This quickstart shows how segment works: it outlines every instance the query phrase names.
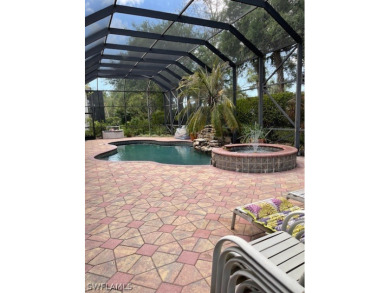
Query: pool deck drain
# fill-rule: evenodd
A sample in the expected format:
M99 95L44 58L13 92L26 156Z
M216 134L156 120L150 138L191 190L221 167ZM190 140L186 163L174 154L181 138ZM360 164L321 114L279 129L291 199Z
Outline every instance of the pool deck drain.
M211 166L197 166L169 165L150 162L114 162L97 160L93 156L114 148L109 142L119 140L94 140L85 142L86 210L85 254L86 292L105 292L105 290L87 290L95 284L103 283L108 285L124 284L111 292L130 292L126 288L132 287L131 292L209 292L211 276L211 261L214 245L222 236L234 234L248 240L251 236L260 233L253 226L241 219L237 222L235 231L230 230L232 211L237 206L269 197L286 195L288 191L304 188L304 158L297 157L297 168L284 172L269 174L248 174L222 170ZM148 139L166 141L175 141L171 138L132 138L128 140Z

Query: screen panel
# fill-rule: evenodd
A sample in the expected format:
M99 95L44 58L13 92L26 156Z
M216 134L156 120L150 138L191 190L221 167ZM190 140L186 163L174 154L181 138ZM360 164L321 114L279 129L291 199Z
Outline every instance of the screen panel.
M105 48L107 49L104 49L104 54L108 55L125 56L141 58L144 54L143 52L138 52L122 50L110 49Z
M184 43L172 42L163 40L159 40L154 46L153 48L160 49L172 50L183 51L189 51L196 47L198 45L194 44Z
M172 61L176 60L181 57L180 56L174 55L157 54L155 53L147 53L144 58L148 58L164 60L172 60Z
M166 34L175 36L202 39L207 39L219 30L213 28L197 25L187 24L179 22L175 22L169 29Z
M249 58L254 56L255 54L249 49L231 33L227 31L222 31L208 41L226 56L235 63L243 61Z
M89 15L94 13L102 9L114 4L114 0L86 0L85 3L85 16L89 16Z
M85 38L86 38L103 29L108 27L110 19L110 16L108 16L98 21L93 23L86 27L85 28Z
M183 15L206 19L210 20L214 20L227 23L231 23L238 19L242 15L254 9L254 7L249 5L227 0L195 0L190 6L183 14Z
M87 51L95 47L97 47L103 45L105 40L105 37L104 37L100 39L91 43L91 44L85 46L85 51Z
M152 0L118 0L116 4L127 6L135 7L152 10L164 12L177 14L178 13L186 6L189 1L189 0L160 1Z
M142 32L150 32L160 34L164 32L168 27L171 23L171 21L162 20L158 19L140 16L126 14L118 13L114 13L113 18L111 23L111 27L121 29L134 30Z
M235 23L234 26L251 42L260 50L264 53L271 52L290 45L294 44L295 42L281 26L262 8L257 8Z

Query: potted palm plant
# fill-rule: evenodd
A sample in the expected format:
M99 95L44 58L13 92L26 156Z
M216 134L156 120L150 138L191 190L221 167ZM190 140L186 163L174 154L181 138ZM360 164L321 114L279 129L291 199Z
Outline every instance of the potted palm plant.
M265 143L266 139L266 137L269 133L268 131L267 134L261 126L255 122L254 126L244 126L242 130L242 134L243 134L240 138L243 143L254 143L256 142L261 143Z
M215 130L216 137L223 137L223 126L225 125L233 131L238 130L238 123L234 114L234 106L232 102L226 95L224 87L224 76L228 67L228 63L220 63L213 66L211 74L205 70L200 70L189 76L184 77L180 83L178 89L179 93L178 97L181 99L184 97L192 97L192 102L187 102L186 106L179 114L181 117L187 113L191 113L187 122L187 129L190 134L195 134L202 130L206 125L211 124Z

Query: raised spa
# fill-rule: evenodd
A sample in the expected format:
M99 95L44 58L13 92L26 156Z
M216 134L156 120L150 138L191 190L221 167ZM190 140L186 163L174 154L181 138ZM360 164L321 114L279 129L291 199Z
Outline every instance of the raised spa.
M254 146L251 144L229 144L231 145L226 145L222 148L214 148L212 151L212 157L211 161L213 166L221 169L247 173L270 173L284 171L292 169L296 167L296 161L297 149L293 147L283 145L271 144L255 144L256 152L254 152Z

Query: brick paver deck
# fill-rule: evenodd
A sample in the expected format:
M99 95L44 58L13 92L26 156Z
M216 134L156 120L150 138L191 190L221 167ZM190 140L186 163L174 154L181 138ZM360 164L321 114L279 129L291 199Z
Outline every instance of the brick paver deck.
M94 159L96 154L115 148L107 143L114 140L86 141L86 196L86 252L85 256L86 288L95 288L87 292L104 292L98 284L109 286L112 292L209 292L211 277L211 262L214 245L222 236L235 234L247 240L260 232L242 219L238 220L234 231L230 230L233 209L237 206L271 197L285 195L289 191L304 188L304 158L298 157L298 168L289 171L271 174L246 174L222 170L209 166L182 166L162 164L150 162L111 162ZM170 138L157 138L161 140L174 140Z

